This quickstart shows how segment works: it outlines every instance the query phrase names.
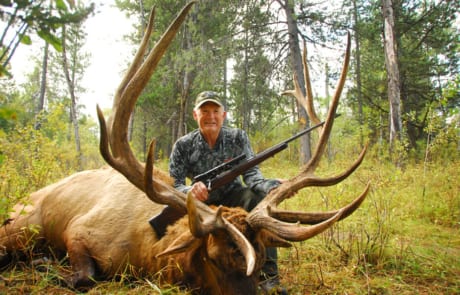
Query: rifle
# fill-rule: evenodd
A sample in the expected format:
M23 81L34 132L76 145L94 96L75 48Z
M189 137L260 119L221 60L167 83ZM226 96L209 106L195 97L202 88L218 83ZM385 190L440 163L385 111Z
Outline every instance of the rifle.
M209 179L215 178L216 177L223 172L227 170L232 168L235 165L242 160L246 158L246 156L244 153L228 161L223 163L205 172L194 177L192 183L200 182L200 181L204 182Z
M249 169L255 166L278 153L288 147L288 143L313 130L325 124L325 121L308 128L302 131L274 146L269 148L247 160L231 168L234 164L245 158L245 154L242 154L232 160L219 165L212 169L193 178L192 183L202 181L207 187L209 192L210 192L228 183ZM335 117L341 116L340 114L336 114Z

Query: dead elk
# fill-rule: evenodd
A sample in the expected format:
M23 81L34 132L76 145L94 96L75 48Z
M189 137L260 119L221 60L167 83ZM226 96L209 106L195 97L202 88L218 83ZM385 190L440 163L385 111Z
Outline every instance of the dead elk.
M350 204L336 211L317 213L279 210L277 206L286 199L291 197L293 192L309 186L328 186L336 184L348 177L363 161L365 149L348 170L337 176L322 178L315 176L314 172L324 151L330 133L346 74L349 57L349 45L346 53L344 69L312 159L300 173L274 190L250 213L238 208L211 208L198 201L173 189L167 176L153 167L153 143L150 148L148 161L142 164L133 155L126 136L129 118L138 97L185 18L194 2L190 2L183 9L144 60L153 22L153 11L146 32L139 49L116 93L113 106L113 113L107 125L100 110L98 114L101 126L101 153L109 165L113 167L80 172L31 194L31 205L24 207L18 205L9 222L0 228L0 246L4 257L9 253L26 250L30 242L45 241L47 245L68 254L72 274L67 281L70 286L76 288L85 288L93 285L97 278L111 278L132 268L137 274L156 275L159 282L186 286L203 294L256 294L259 271L265 259L265 247L287 247L292 242L306 240L329 228L333 223L348 216L356 210L364 199L369 187ZM164 238L158 239L147 220L158 212L167 204L188 214L170 227ZM295 96L305 105L313 104L311 95L305 98L294 91ZM298 224L308 224L312 226L302 226ZM304 65L307 70L304 54Z

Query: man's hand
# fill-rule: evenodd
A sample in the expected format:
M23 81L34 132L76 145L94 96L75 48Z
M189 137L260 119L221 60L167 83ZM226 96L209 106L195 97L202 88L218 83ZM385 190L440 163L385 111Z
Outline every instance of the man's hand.
M208 190L206 186L203 182L197 182L193 184L191 189L190 191L196 199L203 202L207 200L208 198Z

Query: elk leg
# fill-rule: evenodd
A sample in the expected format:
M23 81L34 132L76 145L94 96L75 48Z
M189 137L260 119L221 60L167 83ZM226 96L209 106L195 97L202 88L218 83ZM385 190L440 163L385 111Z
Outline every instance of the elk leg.
M72 269L72 274L66 278L67 284L76 289L81 290L86 290L90 288L95 285L95 280L94 278L96 270L96 264L94 260L91 256L85 244L81 241L75 240L71 240L67 248L69 259Z

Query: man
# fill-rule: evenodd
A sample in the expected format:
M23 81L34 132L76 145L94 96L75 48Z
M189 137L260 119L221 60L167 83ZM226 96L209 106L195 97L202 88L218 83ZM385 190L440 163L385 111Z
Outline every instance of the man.
M265 179L257 166L246 171L242 176L244 186L240 177L236 178L231 182L209 193L206 185L202 182L194 182L191 186L186 185L186 177L190 179L211 169L244 153L248 159L254 155L247 135L243 130L230 128L222 126L227 114L217 93L212 91L206 91L198 94L193 111L193 116L198 125L197 129L178 139L174 146L170 157L169 170L170 174L175 180L174 188L185 193L191 192L199 200L209 205L223 205L229 207L241 207L250 212L270 191L280 185L280 180ZM278 286L279 282L277 263L277 248L267 248L267 260L262 269L263 277L261 287L267 292L281 294L287 294L286 290ZM161 215L169 213L165 212L154 218L150 222L160 235L164 234L166 224L161 221Z

